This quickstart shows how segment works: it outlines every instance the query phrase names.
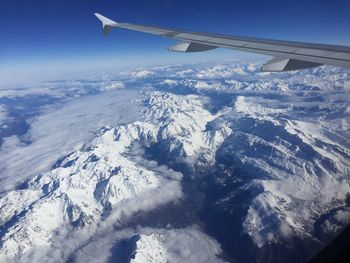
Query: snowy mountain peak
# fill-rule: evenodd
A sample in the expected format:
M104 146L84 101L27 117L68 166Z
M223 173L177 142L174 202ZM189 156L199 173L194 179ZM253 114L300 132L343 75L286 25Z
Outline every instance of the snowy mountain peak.
M133 263L163 263L167 262L166 257L166 252L162 244L162 238L161 236L154 233L150 233L152 234L146 235L144 234L139 236L139 238L137 242L136 243L136 249L135 253L134 258L132 258L130 262Z
M177 96L159 93L154 93L147 101L148 105L145 115L146 122L137 121L133 123L114 128L104 127L89 145L58 160L52 170L37 176L29 181L25 189L10 192L0 199L1 215L0 221L6 225L2 238L2 245L0 251L2 256L13 256L21 254L39 246L49 246L57 231L63 228L72 231L81 231L78 229L94 229L99 222L105 220L119 204L126 201L141 198L145 194L156 189L161 189L168 183L158 172L137 163L129 153L133 144L137 142L143 147L149 147L157 143L163 144L165 149L169 149L169 154L177 155L179 150L183 152L183 158L194 158L203 152L208 161L213 159L216 149L230 133L230 129L223 124L220 129L213 131L206 131L206 125L217 117L203 108L201 101L195 96ZM175 185L175 199L182 192L176 190L179 186ZM17 202L10 202L14 197ZM177 175L173 180L179 180ZM141 239L140 244L146 243Z

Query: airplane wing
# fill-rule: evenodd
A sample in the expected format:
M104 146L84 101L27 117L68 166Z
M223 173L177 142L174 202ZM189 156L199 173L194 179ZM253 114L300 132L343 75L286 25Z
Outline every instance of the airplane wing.
M256 38L224 35L194 32L151 26L127 23L119 23L109 19L95 12L96 17L102 22L104 34L108 34L113 27L132 30L175 39L181 42L169 47L169 51L186 52L196 52L210 50L216 48L226 48L272 56L275 57L261 67L262 71L276 72L296 70L320 66L324 64L342 67L350 67L350 47L333 45L285 41Z

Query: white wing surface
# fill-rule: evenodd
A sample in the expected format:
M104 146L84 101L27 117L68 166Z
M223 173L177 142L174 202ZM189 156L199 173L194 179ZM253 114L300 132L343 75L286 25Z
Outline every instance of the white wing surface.
M328 65L332 65L342 67L350 67L350 47L333 45L287 41L274 40L248 37L222 35L188 31L166 28L136 24L126 23L119 23L109 19L99 14L95 13L96 17L103 23L103 30L105 34L109 33L111 29L115 27L157 35L178 40L181 42L169 47L169 51L186 52L195 52L204 51L216 48L226 48L243 51L273 56L274 58L262 66L262 71L288 71L309 68L319 66L323 64Z

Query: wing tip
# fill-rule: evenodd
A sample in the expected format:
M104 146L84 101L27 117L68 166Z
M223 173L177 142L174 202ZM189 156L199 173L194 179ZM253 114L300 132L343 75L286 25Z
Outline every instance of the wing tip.
M102 22L103 26L107 26L106 25L110 26L117 25L118 23L100 14L96 12L93 14Z
M111 30L113 26L117 26L118 24L118 23L100 14L96 12L96 13L93 14L102 22L103 30L104 35L107 35Z

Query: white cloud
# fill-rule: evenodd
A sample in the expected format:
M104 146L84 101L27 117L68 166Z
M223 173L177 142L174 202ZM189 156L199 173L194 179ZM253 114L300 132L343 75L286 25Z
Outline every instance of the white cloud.
M40 83L42 84L29 85L23 86L19 85L7 87L0 86L0 97L6 97L10 98L27 96L44 95L49 95L57 97L57 96L61 97L62 95L62 89L60 93L59 91L53 89L54 85L55 84L49 83Z

